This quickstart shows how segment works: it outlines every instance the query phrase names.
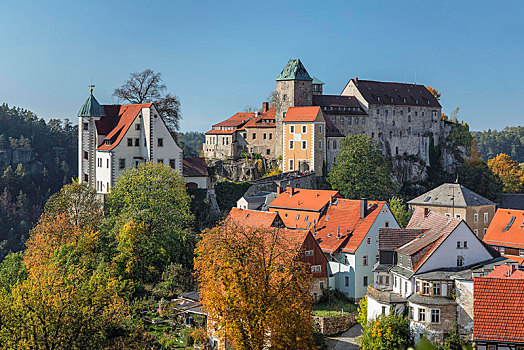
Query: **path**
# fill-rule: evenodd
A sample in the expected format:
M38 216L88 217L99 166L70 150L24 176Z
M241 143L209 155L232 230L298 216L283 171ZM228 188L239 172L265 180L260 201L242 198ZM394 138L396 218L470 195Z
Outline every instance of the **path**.
M357 350L361 348L358 346L357 337L362 334L362 329L361 325L357 323L356 325L351 328L347 331L338 336L332 337L326 337L326 342L330 350Z

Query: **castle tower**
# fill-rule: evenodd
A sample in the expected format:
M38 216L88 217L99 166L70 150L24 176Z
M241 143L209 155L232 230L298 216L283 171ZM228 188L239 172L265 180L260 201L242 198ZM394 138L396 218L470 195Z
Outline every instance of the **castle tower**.
M91 93L81 108L78 114L79 123L78 132L78 160L79 182L85 182L94 187L96 183L96 176L95 172L96 168L96 149L98 145L97 134L95 122L105 116L104 108L101 106L93 95L93 90L91 87Z
M275 152L277 156L282 156L282 143L283 133L282 126L283 119L289 107L302 106L312 106L312 82L313 80L299 59L291 59L276 80L276 90L277 94L276 109L276 143Z

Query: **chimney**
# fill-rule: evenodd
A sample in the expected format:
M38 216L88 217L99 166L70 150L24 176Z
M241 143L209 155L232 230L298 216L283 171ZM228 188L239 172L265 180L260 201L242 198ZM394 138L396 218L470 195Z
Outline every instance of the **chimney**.
M283 191L283 187L281 186L277 186L277 195L282 193Z
M361 206L360 215L360 219L364 219L366 215L367 211L367 199L361 199Z
M262 113L264 113L268 111L269 109L269 102L263 102L262 107Z
M424 208L424 215L425 217L429 215L430 211L429 208Z
M290 189L290 197L294 195L295 194L295 190L292 186Z

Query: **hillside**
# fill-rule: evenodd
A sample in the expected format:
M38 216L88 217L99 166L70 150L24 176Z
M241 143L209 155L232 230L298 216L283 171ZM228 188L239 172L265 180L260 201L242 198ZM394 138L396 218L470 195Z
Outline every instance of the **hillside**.
M513 159L520 163L524 163L524 126L518 126L514 127L507 127L499 131L495 130L490 130L479 132L471 132L477 141L477 145L481 154L483 159L486 160L496 157L499 153L504 153L508 155Z
M77 172L77 126L72 124L67 120L51 120L47 123L30 111L15 107L10 108L4 103L0 108L0 261L10 251L18 251L22 249L29 231L38 219L48 198L65 184L70 182Z

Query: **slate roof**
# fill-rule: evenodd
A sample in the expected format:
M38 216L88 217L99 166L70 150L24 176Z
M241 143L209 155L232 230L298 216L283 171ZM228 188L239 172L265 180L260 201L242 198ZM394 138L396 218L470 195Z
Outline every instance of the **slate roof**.
M421 208L416 208L406 228L426 229L427 231L404 245L395 250L401 253L406 254L411 256L413 265L413 270L415 273L440 245L455 229L462 221L462 219L452 218L430 211L428 215L424 215L424 210Z
M320 110L320 106L308 106L306 107L292 107L288 108L287 112L282 122L311 122L315 121L318 115Z
M495 203L459 184L446 183L423 194L409 201L407 204L429 206L438 206L464 208L472 206L476 206L495 205Z
M505 279L481 277L474 278L474 308L473 341L480 341L509 342L524 343L524 280L520 279Z
M420 305L457 305L457 303L452 299L444 297L430 296L426 296L414 293L407 298L409 302Z
M499 208L511 209L524 210L524 194L514 194L503 193L499 194L499 196L500 200L499 201Z
M355 85L366 101L371 104L392 105L404 105L441 108L440 104L429 90L422 85L393 82L385 82L356 79L350 79Z
M358 111L343 112L345 114L366 114L357 99L353 96L331 95L313 95L313 105L324 107L343 107L358 108ZM339 114L342 112L335 110L322 110L328 113L335 113Z
M193 158L183 158L183 176L190 177L208 177L208 171L206 163L204 158L197 157Z
M299 59L290 59L276 80L278 81L293 80L300 80L311 81L313 80Z
M376 219L378 215L385 205L385 201L368 201L368 207L364 218L360 219L361 200L353 200L340 198L330 205L320 219L315 227L314 235L322 250L326 252L335 252L339 250L346 252L355 252L360 245Z
M495 214L485 235L484 236L483 241L487 244L498 246L511 247L524 249L524 210L498 209Z
M426 231L426 229L411 229L389 228L379 228L379 250L394 250L402 246L412 240L419 235Z
M105 135L103 134L109 130L102 130L110 127L110 125L115 125L105 137L97 149L101 151L109 151L113 149L118 145L125 135L127 131L134 121L140 111L144 108L150 108L153 103L146 103L144 104L140 104L120 105L119 108L113 107L105 108L105 111L117 112L116 114L108 115L100 119L103 120L107 118L113 120L100 123L97 123L97 131L99 135ZM110 140L111 144L105 144L105 140ZM99 124L101 128L99 129Z
M247 226L256 228L261 227L272 227L279 213L273 212L266 212L246 209L232 208L227 217L226 220L236 225Z
M317 78L313 76L313 79L312 84L319 85L323 85L326 84Z
M92 116L97 117L101 117L105 116L105 112L104 109L98 102L91 91L90 95L86 100L82 106L78 114L78 117L90 117Z

